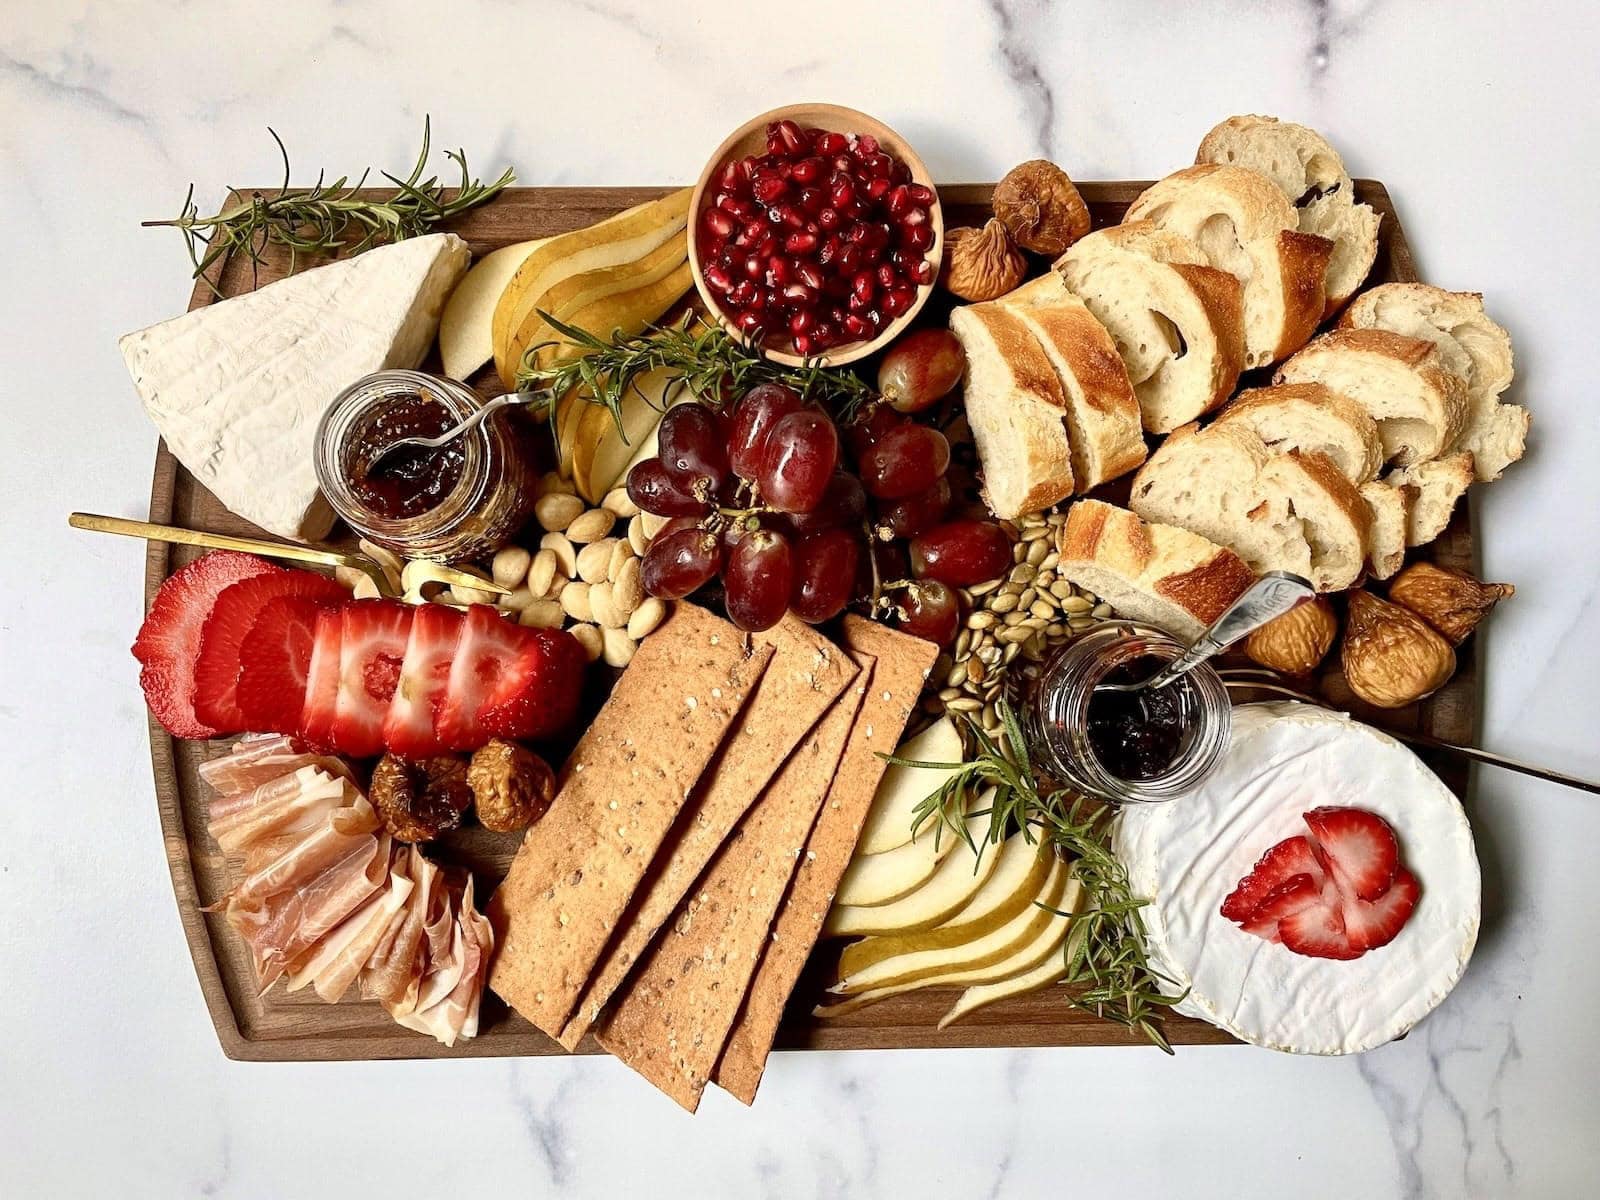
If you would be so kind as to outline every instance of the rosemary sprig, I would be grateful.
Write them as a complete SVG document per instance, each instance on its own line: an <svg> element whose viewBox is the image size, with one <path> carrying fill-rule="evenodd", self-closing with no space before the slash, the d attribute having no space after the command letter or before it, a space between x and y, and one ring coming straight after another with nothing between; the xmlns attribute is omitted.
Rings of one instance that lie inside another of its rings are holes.
<svg viewBox="0 0 1600 1200"><path fill-rule="evenodd" d="M1108 807L1063 788L1041 788L1033 772L1020 725L1014 710L1002 700L997 705L1004 733L1004 750L968 719L980 751L970 762L963 764L914 810L913 831L932 818L964 837L969 797L975 788L994 788L989 841L997 843L1015 831L1031 842L1041 836L1072 861L1073 870L1087 898L1087 907L1072 916L1072 931L1064 950L1070 1004L1135 1030L1169 1054L1172 1050L1160 1027L1166 1010L1182 998L1165 995L1159 984L1174 985L1148 963L1142 909L1148 901L1133 895L1126 869L1110 849L1110 823L1114 812ZM955 764L911 763L950 770Z"/></svg>
<svg viewBox="0 0 1600 1200"><path fill-rule="evenodd" d="M517 374L517 390L541 395L551 407L576 389L587 400L605 405L620 426L620 401L644 374L666 370L670 381L681 381L699 398L714 406L761 383L777 383L833 408L840 419L846 419L878 393L855 372L809 364L800 368L781 365L740 344L719 326L692 312L672 324L648 326L639 334L605 337L563 322L541 311L539 315L565 340L541 342L526 349ZM538 352L554 345L569 353L541 366ZM569 356L574 345L580 354Z"/></svg>
<svg viewBox="0 0 1600 1200"><path fill-rule="evenodd" d="M282 139L269 127L282 159L283 181L275 193L252 192L248 197L210 216L200 216L191 183L178 218L142 222L145 227L176 227L183 233L196 278L202 278L220 298L221 292L206 271L235 252L250 259L253 285L268 247L275 245L289 249L289 274L297 268L299 254L358 253L380 242L398 241L428 232L433 226L490 200L515 179L509 167L490 185L472 177L463 150L445 150L446 157L459 168L460 179L451 193L435 174L423 179L431 147L431 120L425 117L422 147L412 171L403 179L384 171L379 173L401 192L387 201L357 196L371 173L370 167L352 185L347 174L327 183L323 171L312 188L290 190L290 161Z"/></svg>

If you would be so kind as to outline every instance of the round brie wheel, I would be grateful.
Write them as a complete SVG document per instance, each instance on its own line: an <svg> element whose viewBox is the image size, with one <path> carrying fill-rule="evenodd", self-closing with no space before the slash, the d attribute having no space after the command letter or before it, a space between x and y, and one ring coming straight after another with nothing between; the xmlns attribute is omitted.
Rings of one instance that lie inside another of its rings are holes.
<svg viewBox="0 0 1600 1200"><path fill-rule="evenodd" d="M1295 703L1244 705L1234 711L1232 743L1217 771L1197 791L1168 803L1125 806L1117 822L1114 849L1129 871L1133 894L1151 899L1144 912L1151 966L1168 978L1172 996L1188 990L1177 1011L1210 1021L1244 1041L1284 1051L1325 1055L1361 1052L1400 1037L1439 1004L1459 979L1477 940L1480 918L1480 875L1471 832L1460 802L1410 750L1383 733L1326 709ZM1326 805L1363 808L1381 815L1397 833L1402 861L1421 883L1421 896L1409 920L1392 942L1351 961L1307 957L1245 932L1218 911L1224 899L1269 848L1287 837L1306 833L1302 813Z"/></svg>

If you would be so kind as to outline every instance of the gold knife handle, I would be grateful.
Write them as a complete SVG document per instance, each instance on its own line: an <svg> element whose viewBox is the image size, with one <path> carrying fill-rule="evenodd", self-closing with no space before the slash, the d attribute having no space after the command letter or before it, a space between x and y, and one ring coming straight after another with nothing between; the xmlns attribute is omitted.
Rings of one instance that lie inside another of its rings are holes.
<svg viewBox="0 0 1600 1200"><path fill-rule="evenodd" d="M354 556L302 546L200 531L96 514L74 512L69 515L69 525L74 528L164 542L238 551L303 563L334 567L350 565Z"/></svg>

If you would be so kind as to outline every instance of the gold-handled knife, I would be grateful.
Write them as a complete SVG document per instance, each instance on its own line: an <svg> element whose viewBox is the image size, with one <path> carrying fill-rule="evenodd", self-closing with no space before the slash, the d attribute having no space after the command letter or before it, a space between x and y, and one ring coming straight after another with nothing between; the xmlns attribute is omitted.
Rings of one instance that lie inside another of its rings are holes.
<svg viewBox="0 0 1600 1200"><path fill-rule="evenodd" d="M351 568L362 572L372 579L380 595L399 599L400 593L381 565L367 555L326 550L305 546L232 536L96 514L74 512L69 515L69 526L79 529L172 543L238 551L310 565ZM512 590L475 574L437 564L429 564L429 579L495 593L506 594Z"/></svg>

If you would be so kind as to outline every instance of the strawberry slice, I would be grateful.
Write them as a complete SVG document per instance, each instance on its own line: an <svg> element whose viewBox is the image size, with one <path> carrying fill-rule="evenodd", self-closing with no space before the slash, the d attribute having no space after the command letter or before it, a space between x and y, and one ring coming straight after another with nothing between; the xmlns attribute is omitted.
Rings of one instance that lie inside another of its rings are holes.
<svg viewBox="0 0 1600 1200"><path fill-rule="evenodd" d="M1257 906L1242 926L1245 931L1273 943L1281 941L1278 927L1282 919L1322 900L1321 888L1317 879L1308 873L1295 874L1269 893Z"/></svg>
<svg viewBox="0 0 1600 1200"><path fill-rule="evenodd" d="M1370 902L1358 899L1345 899L1341 907L1346 933L1351 946L1359 952L1375 949L1391 942L1409 919L1420 897L1420 886L1414 876L1403 865L1397 872L1391 886L1378 900Z"/></svg>
<svg viewBox="0 0 1600 1200"><path fill-rule="evenodd" d="M1303 818L1313 838L1313 851L1344 897L1370 901L1377 900L1389 889L1399 868L1399 848L1393 830L1381 817L1369 811L1346 807L1319 807L1304 814Z"/></svg>
<svg viewBox="0 0 1600 1200"><path fill-rule="evenodd" d="M1277 844L1266 852L1223 902L1220 911L1224 917L1241 924L1250 921L1266 897L1298 875L1310 876L1315 887L1320 888L1324 876L1308 838L1297 834Z"/></svg>
<svg viewBox="0 0 1600 1200"><path fill-rule="evenodd" d="M212 551L172 575L160 586L131 650L141 665L140 682L149 708L164 728L179 738L208 739L225 730L206 724L195 711L195 666L200 652L203 627L219 594L233 584L252 577L280 572L279 568L255 556L232 551ZM244 728L240 724L225 731L236 732Z"/></svg>
<svg viewBox="0 0 1600 1200"><path fill-rule="evenodd" d="M383 725L397 687L413 619L414 607L394 600L373 599L354 601L342 607L339 677L331 741L340 752L356 757L372 757L384 750Z"/></svg>
<svg viewBox="0 0 1600 1200"><path fill-rule="evenodd" d="M579 699L586 657L580 644L569 634L559 630L518 628L523 645L517 656L503 668L498 680L489 691L479 717L486 732L494 736L513 739L538 739L556 733L572 719Z"/></svg>
<svg viewBox="0 0 1600 1200"><path fill-rule="evenodd" d="M244 728L263 732L298 733L304 706L317 617L329 604L309 597L292 595L275 598L264 605L239 646L240 667L236 692L237 705L244 717Z"/></svg>
<svg viewBox="0 0 1600 1200"><path fill-rule="evenodd" d="M1320 899L1281 917L1278 922L1278 933L1285 948L1305 956L1342 960L1358 958L1364 952L1351 944L1340 908Z"/></svg>
<svg viewBox="0 0 1600 1200"><path fill-rule="evenodd" d="M318 613L313 631L312 650L308 666L304 700L298 730L306 740L320 747L333 747L333 730L339 686L343 618L340 608L329 608Z"/></svg>
<svg viewBox="0 0 1600 1200"><path fill-rule="evenodd" d="M384 720L382 735L388 750L404 758L422 758L442 754L448 748L435 733L436 716L442 704L463 622L460 612L442 605L422 605L415 610L397 686Z"/></svg>
<svg viewBox="0 0 1600 1200"><path fill-rule="evenodd" d="M349 598L349 591L334 580L305 570L277 570L238 581L219 593L202 629L199 654L195 666L195 711L204 723L223 729L238 730L252 727L236 698L242 663L242 645L263 608L275 598L297 596L332 603Z"/></svg>
<svg viewBox="0 0 1600 1200"><path fill-rule="evenodd" d="M500 617L492 606L472 605L466 612L447 682L445 693L437 714L435 731L440 741L451 749L470 751L481 747L491 736L483 728L479 715L490 692L498 683L504 666L516 659L522 646L522 627Z"/></svg>

